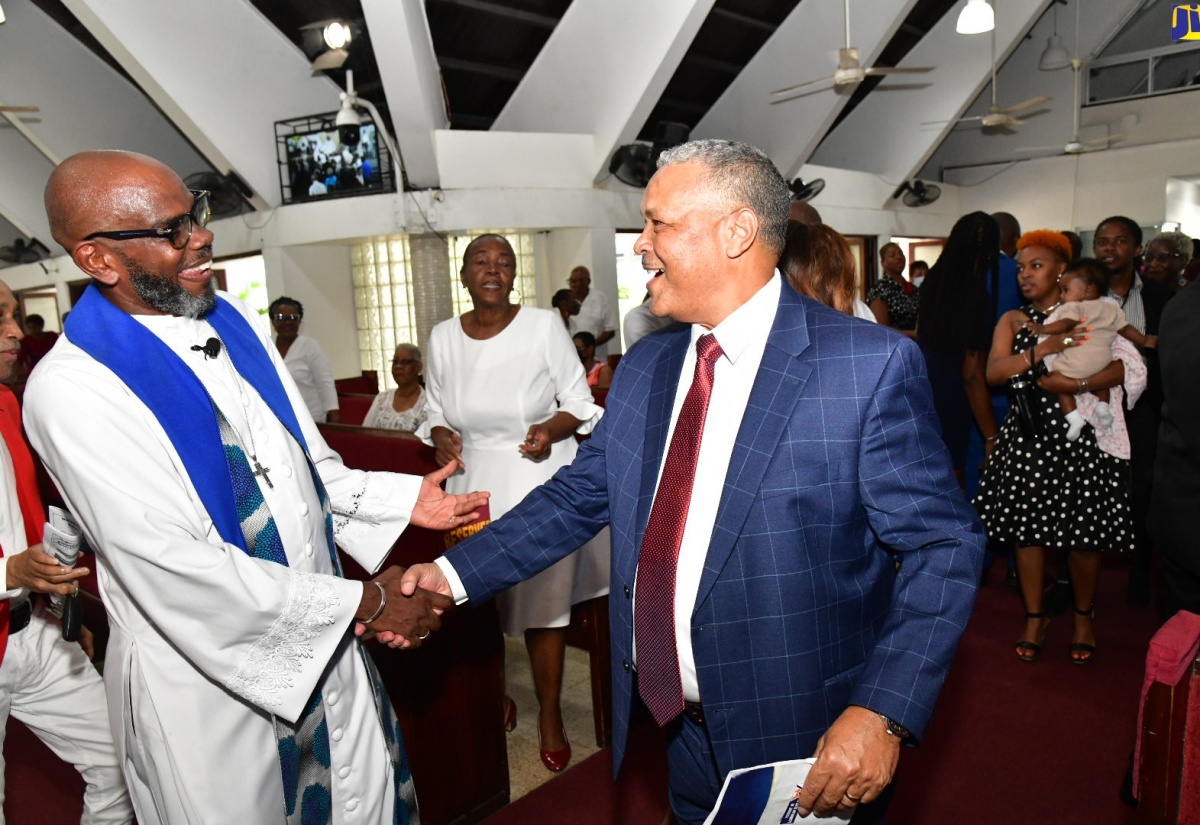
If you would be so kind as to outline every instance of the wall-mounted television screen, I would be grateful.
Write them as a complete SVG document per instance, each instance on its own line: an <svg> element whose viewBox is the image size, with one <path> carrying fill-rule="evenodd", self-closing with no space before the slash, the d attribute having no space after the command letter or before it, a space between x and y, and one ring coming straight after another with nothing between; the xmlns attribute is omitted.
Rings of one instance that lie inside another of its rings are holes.
<svg viewBox="0 0 1200 825"><path fill-rule="evenodd" d="M288 135L286 139L286 152L291 195L290 201L312 200L344 196L384 190L384 181L380 165L376 126L369 123L360 125L358 143L343 143L336 126Z"/></svg>

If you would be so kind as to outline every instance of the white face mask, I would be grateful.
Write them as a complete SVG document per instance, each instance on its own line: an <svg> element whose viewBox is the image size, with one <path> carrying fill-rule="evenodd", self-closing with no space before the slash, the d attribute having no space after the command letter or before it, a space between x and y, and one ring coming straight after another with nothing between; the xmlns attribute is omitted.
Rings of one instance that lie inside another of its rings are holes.
<svg viewBox="0 0 1200 825"><path fill-rule="evenodd" d="M920 287L926 277L922 275L923 276L918 276L913 279L912 283L914 287Z"/></svg>

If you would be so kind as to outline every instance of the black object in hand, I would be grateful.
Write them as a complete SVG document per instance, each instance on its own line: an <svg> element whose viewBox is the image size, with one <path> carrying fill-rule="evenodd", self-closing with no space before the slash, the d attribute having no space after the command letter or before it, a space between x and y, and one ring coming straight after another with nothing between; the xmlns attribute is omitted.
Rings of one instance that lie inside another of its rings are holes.
<svg viewBox="0 0 1200 825"><path fill-rule="evenodd" d="M61 626L63 640L70 642L74 642L78 640L81 631L84 607L81 594L77 592L71 595L64 597Z"/></svg>

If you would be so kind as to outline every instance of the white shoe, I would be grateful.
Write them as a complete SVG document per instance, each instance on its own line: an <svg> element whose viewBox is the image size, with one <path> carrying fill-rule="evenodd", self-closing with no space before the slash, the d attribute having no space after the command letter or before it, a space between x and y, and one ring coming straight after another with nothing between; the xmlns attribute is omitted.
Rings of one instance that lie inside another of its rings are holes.
<svg viewBox="0 0 1200 825"><path fill-rule="evenodd" d="M1078 439L1086 423L1081 413L1077 410L1068 413L1066 417L1069 427L1067 434L1067 440L1072 442Z"/></svg>

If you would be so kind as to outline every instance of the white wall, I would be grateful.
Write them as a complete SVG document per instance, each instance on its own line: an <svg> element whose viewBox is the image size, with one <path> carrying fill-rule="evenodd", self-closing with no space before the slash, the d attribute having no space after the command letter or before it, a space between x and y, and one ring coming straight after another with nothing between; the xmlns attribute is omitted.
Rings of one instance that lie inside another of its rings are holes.
<svg viewBox="0 0 1200 825"><path fill-rule="evenodd" d="M1200 172L1200 139L1147 146L1115 148L1106 151L955 170L947 175L958 186L961 212L1006 210L1016 216L1025 230L1041 228L1093 230L1099 221L1114 214L1123 214L1145 226L1160 223L1167 218L1167 190L1170 179L1192 177Z"/></svg>
<svg viewBox="0 0 1200 825"><path fill-rule="evenodd" d="M328 355L335 378L358 376L361 372L358 349L351 270L351 256L349 245L309 245L284 248L269 248L263 251L266 267L268 292L272 300L284 294L302 302L304 306L303 333L318 341Z"/></svg>
<svg viewBox="0 0 1200 825"><path fill-rule="evenodd" d="M1167 182L1167 203L1165 219L1180 224L1180 230L1192 237L1200 236L1200 183L1172 178Z"/></svg>

